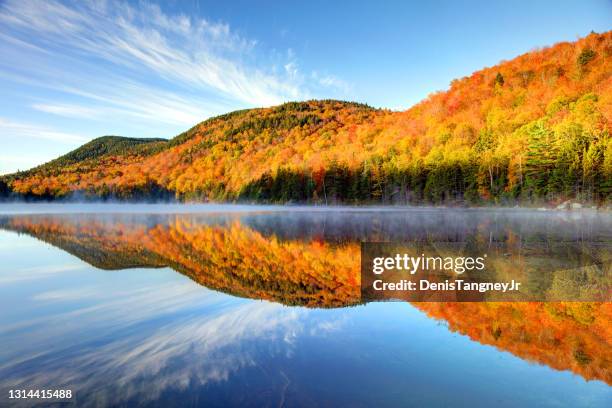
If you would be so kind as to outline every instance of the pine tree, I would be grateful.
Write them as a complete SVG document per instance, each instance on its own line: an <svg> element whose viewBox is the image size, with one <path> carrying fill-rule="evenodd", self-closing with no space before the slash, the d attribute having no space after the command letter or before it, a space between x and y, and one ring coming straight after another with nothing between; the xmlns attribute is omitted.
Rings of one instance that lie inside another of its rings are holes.
<svg viewBox="0 0 612 408"><path fill-rule="evenodd" d="M548 184L551 180L550 177L555 167L556 152L557 148L553 142L553 132L547 128L541 120L530 126L528 131L529 139L525 170L527 185L532 188L532 193L537 196L545 195L548 191Z"/></svg>

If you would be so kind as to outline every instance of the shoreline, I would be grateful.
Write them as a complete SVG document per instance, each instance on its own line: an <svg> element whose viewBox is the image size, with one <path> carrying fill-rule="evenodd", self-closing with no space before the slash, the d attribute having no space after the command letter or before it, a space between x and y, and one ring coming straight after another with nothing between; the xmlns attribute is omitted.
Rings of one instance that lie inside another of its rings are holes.
<svg viewBox="0 0 612 408"><path fill-rule="evenodd" d="M13 202L0 202L0 215L26 214L63 213L69 214L88 213L204 213L225 212L235 213L252 212L328 212L332 213L341 212L465 212L540 212L564 214L612 214L612 207L583 206L576 208L510 206L448 206L418 205L336 205L294 204L232 203L167 202L116 202L104 201L94 202L90 201L82 202Z"/></svg>

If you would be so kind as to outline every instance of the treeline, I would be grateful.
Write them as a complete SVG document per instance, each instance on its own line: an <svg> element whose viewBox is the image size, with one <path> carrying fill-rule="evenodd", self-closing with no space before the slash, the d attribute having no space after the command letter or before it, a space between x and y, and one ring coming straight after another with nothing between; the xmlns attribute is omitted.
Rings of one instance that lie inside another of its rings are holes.
<svg viewBox="0 0 612 408"><path fill-rule="evenodd" d="M541 157L534 156L525 163L521 181L510 185L509 174L513 171L509 162L486 166L476 163L458 163L400 169L390 164L389 160L381 157L369 161L354 169L342 164L332 163L329 168L318 172L304 172L280 168L274 175L267 173L257 180L246 185L237 196L237 200L277 203L360 204L451 204L455 203L476 204L494 203L504 205L522 203L555 202L571 199L602 204L610 196L611 180L596 165L587 176L581 171L571 171L571 165L561 160L553 163L542 163ZM229 197L217 196L221 199Z"/></svg>
<svg viewBox="0 0 612 408"><path fill-rule="evenodd" d="M175 193L161 186L154 181L148 180L141 185L133 186L123 186L103 184L99 186L92 185L85 189L73 190L63 194L59 194L47 188L39 193L20 193L12 191L9 186L4 180L0 180L0 202L5 201L24 201L29 202L52 201L77 201L82 202L93 201L151 202L168 202L175 201Z"/></svg>
<svg viewBox="0 0 612 408"><path fill-rule="evenodd" d="M103 184L99 186L91 186L87 189L78 191L66 197L69 199L81 198L87 200L100 200L105 201L109 200L130 201L146 202L171 201L175 200L175 193L160 185L155 181L148 179L142 184L134 186L124 186Z"/></svg>
<svg viewBox="0 0 612 408"><path fill-rule="evenodd" d="M333 161L327 168L314 171L309 171L281 168L274 173L266 173L259 178L246 184L237 194L226 190L223 183L211 184L190 194L179 194L149 179L136 186L124 186L112 184L92 185L85 189L71 191L63 195L58 195L47 189L41 194L19 194L12 192L5 181L0 180L0 200L21 199L28 201L48 200L109 201L234 201L245 202L325 204L329 205L344 204L488 204L508 205L520 203L557 202L569 199L604 204L612 191L612 179L603 169L603 155L599 147L576 149L571 156L544 154L540 149L551 151L551 146L538 145L534 145L519 169L508 160L485 164L474 161L455 163L441 163L403 168L397 167L393 156L376 156L355 168ZM514 182L510 181L512 177L519 179Z"/></svg>
<svg viewBox="0 0 612 408"><path fill-rule="evenodd" d="M434 169L401 170L388 166L383 157L366 162L354 170L343 164L333 163L326 169L309 173L281 168L273 175L267 173L257 180L246 185L239 193L237 199L241 201L260 201L274 203L362 204L412 204L468 201L475 202L478 196L477 183L473 168L458 166L440 166Z"/></svg>

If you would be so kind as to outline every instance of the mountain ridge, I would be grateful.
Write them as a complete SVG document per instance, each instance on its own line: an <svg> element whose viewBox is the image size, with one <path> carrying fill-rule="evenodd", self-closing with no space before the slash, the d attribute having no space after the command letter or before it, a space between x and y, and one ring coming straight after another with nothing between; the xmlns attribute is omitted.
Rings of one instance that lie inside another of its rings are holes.
<svg viewBox="0 0 612 408"><path fill-rule="evenodd" d="M139 138L111 135L106 135L95 138L81 146L57 158L28 170L23 173L29 172L55 165L64 166L88 159L100 157L109 154L121 154L129 152L136 147L159 142L167 142L169 139L157 138Z"/></svg>
<svg viewBox="0 0 612 408"><path fill-rule="evenodd" d="M145 197L200 201L229 201L333 203L376 203L381 204L464 202L471 203L558 202L571 199L608 203L612 189L612 145L609 128L612 117L612 68L609 61L612 50L612 31L533 51L453 81L448 90L435 93L403 112L375 109L363 104L331 100L290 102L275 107L240 110L208 119L166 142L148 143L148 148L130 149L124 154L109 152L82 160L41 166L26 172L3 176L7 195L51 199L75 196L83 197L132 199Z"/></svg>

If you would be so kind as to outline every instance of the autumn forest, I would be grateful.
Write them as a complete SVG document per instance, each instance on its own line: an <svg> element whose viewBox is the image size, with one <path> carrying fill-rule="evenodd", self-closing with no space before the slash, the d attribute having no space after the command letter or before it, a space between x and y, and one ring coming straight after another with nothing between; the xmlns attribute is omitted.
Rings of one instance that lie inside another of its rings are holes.
<svg viewBox="0 0 612 408"><path fill-rule="evenodd" d="M612 31L536 50L454 81L447 91L436 93L404 112L373 108L363 104L329 100L294 102L272 107L237 111L206 120L172 139L144 139L109 136L98 138L49 163L0 178L0 197L7 199L105 199L335 204L396 204L461 203L470 204L559 203L570 200L609 205L612 191L612 139L609 132L612 119Z"/></svg>

